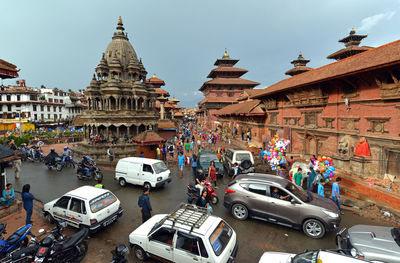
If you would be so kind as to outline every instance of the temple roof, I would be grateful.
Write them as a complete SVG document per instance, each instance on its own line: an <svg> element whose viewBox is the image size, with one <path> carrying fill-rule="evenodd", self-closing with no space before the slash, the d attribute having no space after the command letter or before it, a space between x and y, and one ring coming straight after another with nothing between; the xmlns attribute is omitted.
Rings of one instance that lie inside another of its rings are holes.
<svg viewBox="0 0 400 263"><path fill-rule="evenodd" d="M170 96L169 92L166 91L161 88L156 88L156 92L157 96L165 95L163 96L168 97Z"/></svg>
<svg viewBox="0 0 400 263"><path fill-rule="evenodd" d="M175 128L175 129L177 128L175 123L171 121L165 120L160 120L158 123L158 129L168 129Z"/></svg>
<svg viewBox="0 0 400 263"><path fill-rule="evenodd" d="M313 84L359 73L385 67L391 65L396 65L400 64L400 40L398 40L393 42L380 46L358 54L309 71L280 81L264 89L265 90L261 93L251 97L254 98L259 98L279 92L282 92L291 89Z"/></svg>
<svg viewBox="0 0 400 263"><path fill-rule="evenodd" d="M298 66L293 68L292 68L285 72L286 75L290 75L292 76L300 74L307 71L312 70L312 68L305 66Z"/></svg>
<svg viewBox="0 0 400 263"><path fill-rule="evenodd" d="M350 32L348 36L344 38L339 40L338 42L344 43L345 47L345 48L335 52L326 57L329 59L332 59L339 60L368 50L372 48L373 47L364 47L366 46L359 47L359 45L362 39L363 39L368 36L366 35L357 35L354 28L350 31Z"/></svg>
<svg viewBox="0 0 400 263"><path fill-rule="evenodd" d="M212 69L212 70L207 77L208 78L213 78L217 77L219 73L234 73L239 77L248 72L248 70L235 67L220 66L220 67Z"/></svg>
<svg viewBox="0 0 400 263"><path fill-rule="evenodd" d="M132 139L132 141L137 143L141 145L152 145L161 143L167 141L155 132L150 130L148 130L141 133Z"/></svg>
<svg viewBox="0 0 400 263"><path fill-rule="evenodd" d="M231 86L232 85L236 85L249 86L254 87L260 84L261 83L256 82L241 78L214 78L214 79L204 82L202 86L199 90L201 91L205 89L207 86L212 85L227 85Z"/></svg>
<svg viewBox="0 0 400 263"><path fill-rule="evenodd" d="M19 76L18 74L19 70L15 65L8 62L4 60L0 59L0 78L2 79L11 78L15 78Z"/></svg>
<svg viewBox="0 0 400 263"><path fill-rule="evenodd" d="M249 99L251 97L264 91L263 89L247 89L243 90L243 91L242 95L237 98L237 101L241 101Z"/></svg>
<svg viewBox="0 0 400 263"><path fill-rule="evenodd" d="M231 66L235 65L239 60L237 59L231 59L225 48L225 51L223 57L221 59L217 59L214 64L216 66L222 65Z"/></svg>
<svg viewBox="0 0 400 263"><path fill-rule="evenodd" d="M156 76L155 72L152 77L146 80L146 83L150 84L154 84L157 85L164 86L165 84L164 80L161 79L156 77Z"/></svg>
<svg viewBox="0 0 400 263"><path fill-rule="evenodd" d="M241 103L226 106L223 108L219 110L214 113L216 115L226 115L224 116L231 115L244 115L248 116L253 115L264 115L265 113L262 109L260 105L260 100L252 100L250 101L245 101Z"/></svg>
<svg viewBox="0 0 400 263"><path fill-rule="evenodd" d="M236 103L236 98L234 97L207 97L205 98L199 102L199 105L206 103Z"/></svg>

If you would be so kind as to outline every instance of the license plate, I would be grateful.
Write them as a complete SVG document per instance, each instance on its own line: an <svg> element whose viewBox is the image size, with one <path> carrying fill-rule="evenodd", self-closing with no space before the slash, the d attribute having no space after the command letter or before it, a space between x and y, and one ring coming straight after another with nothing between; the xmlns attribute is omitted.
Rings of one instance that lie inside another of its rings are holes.
<svg viewBox="0 0 400 263"><path fill-rule="evenodd" d="M103 225L104 227L110 225L111 224L116 220L117 216L115 214L115 216L103 223Z"/></svg>

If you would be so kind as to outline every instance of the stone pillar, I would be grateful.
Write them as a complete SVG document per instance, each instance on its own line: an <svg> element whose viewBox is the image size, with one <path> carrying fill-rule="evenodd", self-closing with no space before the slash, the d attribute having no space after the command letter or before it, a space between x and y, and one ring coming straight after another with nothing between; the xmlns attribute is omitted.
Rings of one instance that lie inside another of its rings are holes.
<svg viewBox="0 0 400 263"><path fill-rule="evenodd" d="M126 106L125 104L125 109L128 110L129 110L128 105L128 100L126 98L125 102Z"/></svg>
<svg viewBox="0 0 400 263"><path fill-rule="evenodd" d="M161 120L164 120L165 118L165 113L164 102L160 102L160 116Z"/></svg>
<svg viewBox="0 0 400 263"><path fill-rule="evenodd" d="M127 126L127 133L129 139L130 133L130 127L132 126Z"/></svg>
<svg viewBox="0 0 400 263"><path fill-rule="evenodd" d="M139 126L136 126L136 135L140 134L139 133Z"/></svg>
<svg viewBox="0 0 400 263"><path fill-rule="evenodd" d="M99 133L98 128L98 126L95 127L96 135L100 134Z"/></svg>
<svg viewBox="0 0 400 263"><path fill-rule="evenodd" d="M174 109L172 107L171 112L171 119L174 119Z"/></svg>
<svg viewBox="0 0 400 263"><path fill-rule="evenodd" d="M109 136L109 126L107 126L106 129L106 135L105 135L108 140Z"/></svg>
<svg viewBox="0 0 400 263"><path fill-rule="evenodd" d="M119 126L117 126L116 128L117 130L117 134L115 135L119 138L120 137L119 130Z"/></svg>
<svg viewBox="0 0 400 263"><path fill-rule="evenodd" d="M122 103L122 99L123 98L119 97L118 102L118 109L121 110L122 108L121 101Z"/></svg>
<svg viewBox="0 0 400 263"><path fill-rule="evenodd" d="M138 99L135 99L135 110L138 110L139 108L138 103Z"/></svg>

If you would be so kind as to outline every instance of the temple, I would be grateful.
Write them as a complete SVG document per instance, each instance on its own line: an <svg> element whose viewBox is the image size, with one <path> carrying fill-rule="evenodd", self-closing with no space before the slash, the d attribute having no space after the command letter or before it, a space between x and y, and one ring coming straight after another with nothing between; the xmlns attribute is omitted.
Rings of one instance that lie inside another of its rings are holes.
<svg viewBox="0 0 400 263"><path fill-rule="evenodd" d="M122 138L131 138L147 130L152 130L157 132L157 123L159 119L159 115L156 109L156 88L152 85L146 83L146 77L147 73L142 63L141 59L139 60L134 49L130 43L126 33L125 33L121 17L120 17L114 34L112 40L103 54L90 83L85 92L88 99L88 110L81 115L85 130L85 135L87 139L99 135L109 140L113 137ZM115 149L116 154L120 157L136 155L136 144L130 144L119 147L121 149ZM86 151L89 145L82 145L82 151ZM101 156L96 156L99 158L104 157L104 151Z"/></svg>
<svg viewBox="0 0 400 263"><path fill-rule="evenodd" d="M202 91L205 97L199 104L199 109L198 113L200 117L199 121L208 127L215 127L215 123L217 119L214 113L218 110L228 105L237 103L237 99L242 95L245 89L251 89L260 84L240 77L249 71L234 66L239 60L231 58L225 49L224 56L220 59L217 59L214 65L218 67L212 70L207 77L212 79L203 83L203 84L199 90Z"/></svg>
<svg viewBox="0 0 400 263"><path fill-rule="evenodd" d="M345 47L345 48L339 50L328 56L327 57L328 59L332 59L339 60L364 52L372 48L372 47L361 46L361 48L359 45L362 39L366 38L368 36L366 35L357 35L354 28L350 31L349 36L348 36L338 41L339 42L344 43Z"/></svg>
<svg viewBox="0 0 400 263"><path fill-rule="evenodd" d="M294 67L286 72L284 73L287 75L293 76L307 71L312 70L312 68L306 66L307 63L311 61L310 60L304 59L301 52L300 51L298 58L292 61L291 64L295 65L294 66Z"/></svg>

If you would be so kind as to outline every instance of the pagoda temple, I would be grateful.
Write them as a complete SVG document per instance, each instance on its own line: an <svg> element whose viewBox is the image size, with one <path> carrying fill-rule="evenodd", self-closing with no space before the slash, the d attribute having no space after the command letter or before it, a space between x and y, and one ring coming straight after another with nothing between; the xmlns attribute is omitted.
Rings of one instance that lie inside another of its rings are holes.
<svg viewBox="0 0 400 263"><path fill-rule="evenodd" d="M205 97L199 104L199 121L203 123L207 127L214 128L216 123L217 118L214 114L216 111L228 105L237 103L236 99L242 95L244 89L251 89L260 84L260 83L241 78L248 70L235 67L233 66L240 60L231 58L225 49L224 55L221 59L217 59L214 64L217 68L212 69L207 77L212 79L203 83L203 84L199 90L202 91Z"/></svg>
<svg viewBox="0 0 400 263"><path fill-rule="evenodd" d="M0 60L0 78L2 79L15 78L19 76L18 74L19 70L16 66L8 62L1 59Z"/></svg>
<svg viewBox="0 0 400 263"><path fill-rule="evenodd" d="M81 118L84 124L85 131L85 135L88 141L92 140L93 136L101 136L102 141L118 138L118 142L129 141L133 137L147 130L152 130L157 132L157 123L159 119L159 115L156 109L156 90L154 86L146 83L146 77L147 73L142 63L141 59L139 60L134 49L129 41L124 29L121 17L119 17L117 27L112 39L95 70L93 77L85 92L88 99L88 110L83 112ZM114 146L114 151L117 157L136 156L136 144L129 143L121 144ZM91 144L83 143L78 146L78 154L88 151L97 159L104 158L105 149L101 149L98 145L92 149Z"/></svg>
<svg viewBox="0 0 400 263"><path fill-rule="evenodd" d="M311 68L306 66L307 63L311 61L309 60L308 60L303 57L301 52L300 51L298 58L292 61L291 64L295 65L294 66L294 67L286 72L284 73L287 75L293 76L313 69Z"/></svg>
<svg viewBox="0 0 400 263"><path fill-rule="evenodd" d="M361 42L361 40L367 37L367 35L357 35L355 29L353 28L350 32L348 36L344 38L339 40L338 42L344 43L345 47L345 48L339 50L328 56L327 57L328 59L332 59L339 60L364 52L370 49L372 49L372 47L363 46L359 46Z"/></svg>

